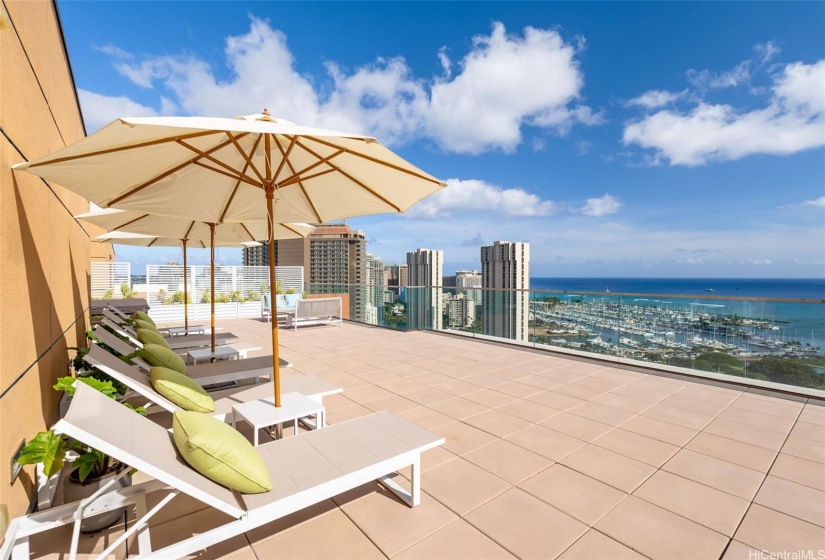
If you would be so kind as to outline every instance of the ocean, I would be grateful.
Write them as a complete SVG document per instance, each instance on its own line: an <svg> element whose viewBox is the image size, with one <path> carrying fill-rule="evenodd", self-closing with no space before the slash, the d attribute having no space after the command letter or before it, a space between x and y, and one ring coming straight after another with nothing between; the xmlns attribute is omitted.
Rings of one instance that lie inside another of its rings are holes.
<svg viewBox="0 0 825 560"><path fill-rule="evenodd" d="M558 290L572 292L578 291L604 293L608 290L612 293L631 293L689 295L703 297L714 296L752 297L757 298L787 298L825 300L825 279L728 279L640 278L568 278L536 277L530 279L530 288L534 290Z"/></svg>
<svg viewBox="0 0 825 560"><path fill-rule="evenodd" d="M624 305L647 306L685 310L703 311L716 315L737 315L741 317L772 322L781 329L773 334L777 338L799 341L825 350L825 279L729 279L631 278L564 278L539 277L531 279L531 290L555 290L566 292L561 298L573 298L581 294L588 294L582 300L596 303L621 301ZM761 299L741 300L737 298L772 298L814 300L814 303L767 301ZM639 296L618 297L620 293L690 296L681 298L666 298Z"/></svg>

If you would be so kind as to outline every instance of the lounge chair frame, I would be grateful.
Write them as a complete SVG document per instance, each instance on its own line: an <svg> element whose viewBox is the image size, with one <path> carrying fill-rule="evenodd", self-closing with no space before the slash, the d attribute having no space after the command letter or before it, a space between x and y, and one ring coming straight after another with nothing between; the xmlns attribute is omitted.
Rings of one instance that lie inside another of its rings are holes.
<svg viewBox="0 0 825 560"><path fill-rule="evenodd" d="M78 384L70 412L54 426L56 430L92 446L174 489L150 510L146 511L146 487L140 486L108 494L101 492L91 499L66 506L58 512L51 510L12 522L0 553L0 559L29 557L28 539L32 534L71 523L75 525L69 559L76 559L81 518L134 503L137 507L138 520L97 557L105 558L134 534L138 534L139 558L181 558L372 481L378 481L412 508L421 501L421 453L444 443L444 439L429 433L387 412L381 412L290 438L267 443L257 448L272 472L282 475L280 482L293 485L277 494L241 495L215 483L188 467L178 456L168 431L83 384ZM181 492L231 516L233 520L212 530L190 537L157 551L153 551L147 522ZM411 466L411 490L407 492L390 478L391 473ZM325 466L326 457L332 466L327 473L313 472L306 481L292 482L291 475L300 477L303 471ZM140 439L109 437L115 433L141 434ZM359 460L344 455L349 448L360 455ZM311 456L319 456L318 464L303 464ZM374 461L360 461L367 455L373 455Z"/></svg>

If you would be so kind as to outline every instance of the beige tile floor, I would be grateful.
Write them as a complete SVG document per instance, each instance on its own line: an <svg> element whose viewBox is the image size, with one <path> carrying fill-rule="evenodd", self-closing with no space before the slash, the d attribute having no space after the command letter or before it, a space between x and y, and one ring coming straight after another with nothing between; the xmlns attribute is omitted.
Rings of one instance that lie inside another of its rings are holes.
<svg viewBox="0 0 825 560"><path fill-rule="evenodd" d="M562 558L566 559L633 558L674 559L761 558L759 550L788 554L810 551L816 559L825 549L825 407L820 403L645 373L457 337L423 332L407 333L349 324L280 332L281 355L295 365L283 375L316 374L345 388L343 393L326 399L329 422L340 422L386 409L446 438L446 445L424 455L422 505L410 510L377 484L369 484L200 553L199 558L380 558L425 559ZM153 528L156 548L173 538L203 531L222 519L192 499L181 498L171 511L160 517ZM220 324L246 341L271 349L269 325L256 320L225 320ZM32 543L35 557L58 557L68 544L69 532L60 531ZM103 534L82 537L83 551L101 550L120 527Z"/></svg>

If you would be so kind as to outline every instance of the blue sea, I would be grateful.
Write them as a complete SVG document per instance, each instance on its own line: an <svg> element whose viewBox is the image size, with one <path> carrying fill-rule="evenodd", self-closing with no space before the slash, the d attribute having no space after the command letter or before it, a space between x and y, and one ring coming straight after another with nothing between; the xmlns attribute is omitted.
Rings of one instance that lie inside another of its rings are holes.
<svg viewBox="0 0 825 560"><path fill-rule="evenodd" d="M785 298L825 300L825 279L732 279L714 278L692 279L670 278L568 278L536 277L530 279L530 287L534 290L550 290L594 292L629 293L689 295L704 297L709 296L721 296L767 298Z"/></svg>
<svg viewBox="0 0 825 560"><path fill-rule="evenodd" d="M825 351L825 279L740 279L616 278L558 278L539 277L531 279L531 290L555 290L566 292L566 297L573 298L585 293L583 300L621 301L625 305L653 306L689 310L700 310L714 314L727 315L737 314L742 317L773 322L782 330L775 335L820 347ZM800 302L765 301L759 298L798 299L809 301L804 303ZM639 296L619 296L624 293L637 294L648 294L653 297ZM688 297L676 298L658 297L665 295L679 295ZM738 298L755 298L750 300Z"/></svg>

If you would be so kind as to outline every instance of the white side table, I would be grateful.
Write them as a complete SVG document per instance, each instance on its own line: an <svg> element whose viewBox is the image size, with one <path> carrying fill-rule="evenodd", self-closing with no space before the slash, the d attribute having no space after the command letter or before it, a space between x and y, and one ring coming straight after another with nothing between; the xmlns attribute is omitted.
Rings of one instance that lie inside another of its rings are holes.
<svg viewBox="0 0 825 560"><path fill-rule="evenodd" d="M316 401L304 396L299 393L292 392L281 395L281 407L274 407L274 397L233 405L233 428L239 418L252 425L254 429L253 443L256 447L259 442L258 431L263 428L292 421L297 435L298 418L315 415L317 419L316 424L319 429L325 426L325 407Z"/></svg>
<svg viewBox="0 0 825 560"><path fill-rule="evenodd" d="M230 345L231 347L238 351L240 359L246 359L249 352L261 350L261 346L256 346L252 344L243 342L235 343Z"/></svg>
<svg viewBox="0 0 825 560"><path fill-rule="evenodd" d="M170 327L161 330L167 330L170 336L183 336L188 334L201 335L205 334L205 330L203 326L197 325L199 326L189 326L188 331L186 327Z"/></svg>
<svg viewBox="0 0 825 560"><path fill-rule="evenodd" d="M189 350L187 353L188 357L193 360L193 365L197 365L199 360L200 361L206 360L210 362L213 358L217 360L230 359L238 359L240 354L239 351L231 346L226 345L217 347L213 353L211 347L206 347Z"/></svg>

